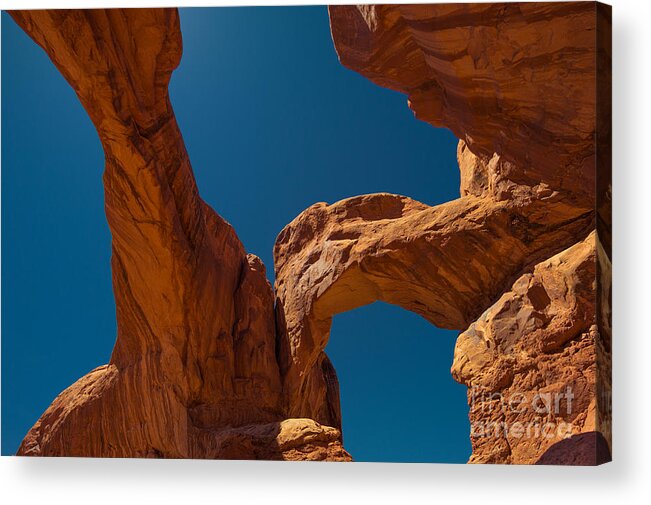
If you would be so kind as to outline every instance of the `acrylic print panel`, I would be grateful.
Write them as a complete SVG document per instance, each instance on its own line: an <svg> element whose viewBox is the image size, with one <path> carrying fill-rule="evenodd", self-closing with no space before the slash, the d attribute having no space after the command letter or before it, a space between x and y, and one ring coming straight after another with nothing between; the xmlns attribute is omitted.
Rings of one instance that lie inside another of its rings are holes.
<svg viewBox="0 0 651 505"><path fill-rule="evenodd" d="M543 3L16 11L2 13L2 292L2 453L33 456L124 457L593 465L611 460L610 7L592 2Z"/></svg>

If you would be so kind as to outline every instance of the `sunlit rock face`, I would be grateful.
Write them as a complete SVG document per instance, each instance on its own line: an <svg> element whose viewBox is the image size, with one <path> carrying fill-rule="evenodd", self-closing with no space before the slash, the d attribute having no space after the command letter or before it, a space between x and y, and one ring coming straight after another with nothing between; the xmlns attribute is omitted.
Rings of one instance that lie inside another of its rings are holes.
<svg viewBox="0 0 651 505"><path fill-rule="evenodd" d="M610 435L609 420L598 399L599 393L610 389L609 384L598 372L605 364L598 364L598 356L606 354L605 343L595 320L595 293L597 254L596 235L594 231L584 240L534 267L532 271L524 274L457 339L452 374L455 379L468 386L473 449L472 463L536 463L554 444L563 443L572 435L601 432ZM593 457L597 455L597 448L593 446Z"/></svg>
<svg viewBox="0 0 651 505"><path fill-rule="evenodd" d="M315 203L282 229L274 247L275 291L270 285L260 258L246 253L233 228L201 200L166 88L181 58L182 44L176 9L12 12L17 22L44 50L74 89L96 127L105 152L104 185L107 217L112 235L112 269L119 332L110 362L86 375L58 396L25 438L18 454L39 455L266 459L351 460L341 443L341 415L337 374L325 353L333 315L380 299L419 314L435 325L460 331L451 374L469 387L472 462L593 464L609 459L610 287L609 182L595 177L596 139L608 139L608 129L596 130L598 43L594 33L608 23L608 14L589 3L329 7L333 40L342 63L379 84L406 93L417 118L451 129L459 138L460 199L432 207L397 194L362 195L331 204ZM555 437L519 437L512 427L517 421L528 427L555 423ZM524 413L508 410L517 394L532 410ZM486 425L507 427L487 437ZM597 220L594 201L601 202Z"/></svg>
<svg viewBox="0 0 651 505"><path fill-rule="evenodd" d="M363 195L330 205L316 204L302 213L279 234L275 250L277 307L283 308L286 333L279 335L285 351L282 363L286 395L297 388L302 394L287 397L292 415L308 416L337 426L336 396L323 366L332 315L380 299L418 313L437 326L462 330L452 370L456 379L469 386L470 419L473 426L502 424L507 429L493 433L472 433L473 451L470 462L595 464L610 459L610 232L609 136L610 10L590 3L521 4L473 4L330 6L332 38L342 63L380 85L406 93L416 118L450 129L461 139L457 153L461 175L460 199L432 208L398 195ZM498 400L518 393L533 404L552 395L559 408L514 414L497 407ZM530 425L563 424L552 437L508 431L517 422Z"/></svg>
<svg viewBox="0 0 651 505"><path fill-rule="evenodd" d="M134 10L26 11L11 13L16 21L47 53L75 91L94 124L104 147L106 162L104 176L106 212L112 235L112 271L117 310L118 335L110 363L89 373L57 397L23 441L18 454L41 455L201 458L207 457L297 459L350 459L340 446L338 430L304 420L285 421L280 373L276 358L274 297L261 260L246 253L233 228L200 199L188 157L168 96L169 78L181 59L182 45L178 14L175 9L138 9Z"/></svg>
<svg viewBox="0 0 651 505"><path fill-rule="evenodd" d="M328 393L327 381L323 379L323 352L328 340L332 317L338 313L379 300L398 305L417 313L439 327L464 330L504 289L513 277L536 261L546 258L590 229L591 215L582 213L572 214L564 204L545 203L535 196L501 201L469 195L434 208L398 195L376 194L351 198L331 205L317 204L306 210L283 230L277 240L275 250L277 306L284 308L286 361L281 362L287 393L299 389L303 394L288 398L291 415L313 417L320 422L337 426L340 421L330 415L338 410L326 401L328 394L337 396L335 391Z"/></svg>
<svg viewBox="0 0 651 505"><path fill-rule="evenodd" d="M592 206L594 201L595 164L596 50L597 4L584 2L554 3L511 3L351 6L332 6L330 12L333 40L342 63L380 85L406 93L416 117L433 125L449 128L477 155L490 156L497 153L518 166L517 178L528 184L543 181L555 190L569 190L577 204Z"/></svg>

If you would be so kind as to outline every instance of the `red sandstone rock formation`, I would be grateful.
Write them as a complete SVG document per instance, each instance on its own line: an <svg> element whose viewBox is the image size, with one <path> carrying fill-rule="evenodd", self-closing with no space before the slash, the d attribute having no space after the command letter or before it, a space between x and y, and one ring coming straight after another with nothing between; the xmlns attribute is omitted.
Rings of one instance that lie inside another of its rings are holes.
<svg viewBox="0 0 651 505"><path fill-rule="evenodd" d="M553 445L572 435L598 431L609 435L608 421L599 411L597 394L600 388L610 388L607 383L599 383L597 354L605 352L595 317L596 251L596 235L594 231L584 240L536 266L532 272L524 274L487 310L457 340L452 373L455 379L469 387L470 418L473 434L473 463L535 463Z"/></svg>
<svg viewBox="0 0 651 505"><path fill-rule="evenodd" d="M117 309L118 335L110 363L91 372L58 396L24 440L18 454L85 456L131 456L255 458L262 440L278 440L277 448L267 447L264 456L316 459L348 457L337 445L336 430L301 420L286 421L296 433L285 434L284 410L281 401L281 381L275 354L274 296L260 259L246 253L233 228L201 200L168 96L168 82L181 57L182 45L177 10L140 9L73 11L24 11L11 13L16 21L47 53L75 91L97 129L104 148L106 163L104 177L106 212L112 235L112 270ZM228 449L219 452L225 440L250 438L248 444L227 442Z"/></svg>
<svg viewBox="0 0 651 505"><path fill-rule="evenodd" d="M572 412L548 414L549 420L571 422L570 438L473 437L472 462L593 464L608 457L610 440L608 407L610 335L609 314L609 184L599 179L595 190L595 153L606 153L593 139L608 139L609 129L596 130L597 67L608 63L597 58L595 30L608 20L592 3L330 7L332 34L341 62L382 85L407 93L417 117L452 129L460 138L461 198L434 208L395 194L367 195L308 208L282 231L275 246L276 302L260 259L246 253L232 228L200 199L167 93L168 81L182 54L178 18L175 10L35 11L12 13L17 22L43 47L77 93L99 132L106 154L106 210L113 237L113 274L119 333L110 363L91 372L58 396L24 440L19 454L57 455L350 460L341 445L339 393L336 373L324 352L333 315L379 299L397 304L440 326L462 330L452 370L456 379L470 386L471 422L534 421L533 414L506 413L492 408L499 399L521 392L528 398L569 386L575 395ZM599 219L595 217L595 198L600 202ZM597 239L594 223L603 225Z"/></svg>
<svg viewBox="0 0 651 505"><path fill-rule="evenodd" d="M281 362L287 392L298 388L303 394L288 398L292 415L307 415L337 425L321 369L332 315L379 299L398 304L443 327L463 329L483 312L483 316L460 336L453 368L454 377L488 395L487 401L471 402L471 421L533 421L537 412L510 417L483 409L496 398L525 392L529 399L565 385L576 395L572 412L547 419L571 421L570 433L583 433L572 443L583 451L580 457L568 449L570 439L474 437L471 462L529 463L544 462L593 464L609 459L610 431L610 277L609 90L610 60L609 8L591 3L525 3L352 6L330 6L333 40L342 63L379 84L409 94L409 104L418 118L450 129L460 137L458 156L461 173L461 200L431 208L391 195L374 195L309 208L280 234L275 250L277 306L285 308L287 361ZM600 235L586 235L596 225ZM506 285L522 275L509 291Z"/></svg>
<svg viewBox="0 0 651 505"><path fill-rule="evenodd" d="M529 181L545 181L553 189L570 191L577 202L591 207L594 201L595 162L596 50L597 7L593 2L564 2L546 3L511 3L354 6L330 7L333 40L342 63L380 85L408 94L410 106L417 117L434 125L450 128L477 155L489 156L498 153L519 167L519 176Z"/></svg>
<svg viewBox="0 0 651 505"><path fill-rule="evenodd" d="M284 229L278 237L275 248L276 292L286 320L288 360L282 363L291 416L312 417L322 423L338 426L340 421L328 415L334 406L322 403L325 393L321 370L332 318L336 314L379 300L395 304L417 313L440 328L465 329L505 289L512 278L524 269L556 252L590 230L592 213L573 213L547 193L534 190L522 198L499 201L469 196L433 208L398 195L380 194L355 197L331 205L316 204L305 211ZM302 391L301 395L292 395L293 391Z"/></svg>
<svg viewBox="0 0 651 505"><path fill-rule="evenodd" d="M610 442L607 406L598 401L598 393L609 392L609 346L597 329L595 296L597 279L596 233L592 232L580 243L562 251L594 227L594 213L573 215L565 205L556 205L547 191L517 186L506 201L495 197L501 186L511 184L495 175L509 173L496 155L490 160L477 158L461 143L458 154L462 175L462 198L433 208L398 195L380 194L350 198L332 205L316 204L302 213L278 236L275 250L277 306L285 309L287 361L282 362L286 392L301 391L300 395L287 396L291 417L309 417L339 427L338 411L330 398L337 398L322 369L333 315L380 299L418 313L437 326L458 329L470 328L460 335L452 369L454 378L469 386L470 422L477 427L490 425L490 433L474 433L472 462L532 464L552 445L573 434L601 431ZM567 387L576 398L564 416L553 411L544 415L530 407L526 411L504 412L499 398L507 403L518 394L533 402L535 397L566 393ZM503 434L494 430L517 423L536 431L548 423L562 424L551 436ZM601 253L605 283L609 280L609 258ZM579 461L595 463L586 455ZM510 289L512 281L525 272Z"/></svg>

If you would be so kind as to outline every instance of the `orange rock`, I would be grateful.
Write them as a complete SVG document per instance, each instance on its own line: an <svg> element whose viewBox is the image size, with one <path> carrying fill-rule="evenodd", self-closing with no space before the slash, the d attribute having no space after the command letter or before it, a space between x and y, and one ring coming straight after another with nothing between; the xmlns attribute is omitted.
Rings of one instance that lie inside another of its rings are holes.
<svg viewBox="0 0 651 505"><path fill-rule="evenodd" d="M214 456L226 459L253 459L299 461L351 461L351 456L342 448L340 431L334 428L321 425L310 419L287 419L279 423L271 423L260 425L252 425L221 431L214 452Z"/></svg>
<svg viewBox="0 0 651 505"><path fill-rule="evenodd" d="M313 418L322 423L338 427L340 420L329 416L335 406L324 403L328 390L323 376L324 350L328 340L332 317L338 313L380 300L414 311L437 326L452 329L465 329L505 288L507 282L529 265L548 257L587 233L593 225L593 214L582 209L578 215L558 199L545 191L532 190L520 198L499 201L470 195L442 205L431 207L399 195L381 194L354 197L331 205L315 204L302 213L279 234L275 248L277 309L284 310L285 331L278 336L282 341L281 367L285 377L285 390L291 416ZM294 391L304 392L297 396Z"/></svg>
<svg viewBox="0 0 651 505"><path fill-rule="evenodd" d="M490 156L496 153L521 167L520 175L530 181L543 181L556 191L570 190L580 205L594 204L595 166L595 117L597 90L596 72L598 11L604 11L592 2L516 3L401 5L329 6L333 39L341 62L382 86L406 93L415 116L433 125L448 128L477 155Z"/></svg>
<svg viewBox="0 0 651 505"><path fill-rule="evenodd" d="M583 241L535 266L532 272L523 275L487 310L457 340L452 370L453 378L469 387L468 394L473 448L472 463L501 463L530 464L538 462L553 445L562 443L571 435L600 432L607 436L604 447L609 451L610 437L609 416L599 399L610 394L610 383L599 371L606 371L603 364L598 364L597 355L609 355L610 351L597 326L594 300L596 277L596 235L594 231ZM597 464L597 451L593 446L592 460L587 453L582 456L583 464Z"/></svg>
<svg viewBox="0 0 651 505"><path fill-rule="evenodd" d="M112 271L117 310L117 338L109 366L95 370L62 393L25 438L18 454L108 456L220 457L213 449L221 430L245 425L279 422L285 418L281 402L281 381L275 355L275 323L272 292L260 259L246 253L233 228L200 199L188 157L166 90L172 72L180 61L182 44L177 10L170 9L70 11L21 11L11 13L21 27L43 48L74 89L96 127L106 154L104 179L106 212L112 235Z"/></svg>
<svg viewBox="0 0 651 505"><path fill-rule="evenodd" d="M433 207L392 194L361 195L332 204L318 203L305 210L279 234L274 250L276 281L274 294L259 258L247 254L232 227L200 199L186 150L169 101L166 85L182 54L177 11L165 9L13 12L14 18L47 53L77 93L97 129L105 151L106 212L113 239L112 269L119 330L110 363L91 372L59 395L24 439L18 454L40 455L351 460L341 443L341 417L337 375L324 351L333 315L380 299L416 312L437 326L461 330L451 373L469 388L472 425L534 423L537 415L493 408L498 400L519 393L531 403L537 395L564 394L544 420L569 424L566 438L517 437L515 433L491 437L473 436L472 462L594 464L610 458L610 241L609 126L597 127L597 113L607 118L609 109L596 99L609 85L609 51L608 12L592 3L524 3L355 6L330 7L333 40L343 63L380 84L407 93L416 116L459 135L460 199Z"/></svg>
<svg viewBox="0 0 651 505"><path fill-rule="evenodd" d="M337 419L328 418L328 388L321 365L333 314L379 299L400 305L443 327L460 329L485 312L459 339L453 372L457 379L490 395L487 400L471 401L471 422L514 424L514 419L486 408L495 402L491 395L511 395L517 391L530 398L565 385L575 394L574 411L559 419L571 421L570 438L552 441L545 438L473 437L473 462L594 464L609 460L610 432L610 8L596 3L521 3L513 4L471 4L330 6L332 37L342 63L380 85L406 93L415 116L436 126L446 126L461 138L458 151L462 199L429 209L393 195L373 195L309 208L280 234L276 248L276 292L286 316L286 358L282 362L286 394L299 386L305 394L288 398L292 415L308 415L336 425ZM383 201L401 201L405 211L396 213ZM360 208L380 209L368 220ZM517 414L516 419L531 422L533 416ZM505 284L524 274L510 290ZM600 236L586 234L597 226Z"/></svg>

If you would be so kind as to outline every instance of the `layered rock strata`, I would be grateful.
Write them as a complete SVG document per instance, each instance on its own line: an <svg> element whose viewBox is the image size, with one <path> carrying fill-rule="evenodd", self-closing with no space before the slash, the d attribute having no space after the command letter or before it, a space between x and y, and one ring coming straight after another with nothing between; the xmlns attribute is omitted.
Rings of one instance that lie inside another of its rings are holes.
<svg viewBox="0 0 651 505"><path fill-rule="evenodd" d="M555 189L566 190L576 204L594 206L595 157L596 62L597 4L590 2L512 3L342 6L330 7L332 35L341 63L379 84L407 94L410 106L416 117L433 125L449 128L476 154L489 157L496 153L518 166L517 177L529 181L544 181Z"/></svg>
<svg viewBox="0 0 651 505"><path fill-rule="evenodd" d="M608 421L599 411L597 397L600 390L610 387L605 383L599 383L597 358L604 353L604 343L595 318L595 289L597 270L596 233L592 232L586 239L534 267L532 271L524 274L457 339L452 374L456 380L468 386L473 453L471 463L536 463L554 444L567 444L571 436L590 433L597 444L596 432L610 434ZM583 458L596 457L597 446L571 451Z"/></svg>
<svg viewBox="0 0 651 505"><path fill-rule="evenodd" d="M608 153L609 127L596 128L597 97L608 88L609 76L595 82L596 69L609 73L609 12L590 3L352 6L329 7L333 40L342 63L381 85L406 93L417 117L437 126L447 126L459 137L460 199L433 207L395 194L363 195L332 204L318 203L303 212L279 234L274 251L276 275L275 293L268 283L262 261L246 252L231 226L201 200L166 89L182 48L177 10L161 9L13 12L15 20L46 52L76 92L97 129L105 152L105 210L113 238L112 270L119 332L110 362L86 375L58 396L24 439L18 454L37 455L351 460L342 446L338 375L324 352L333 315L380 299L416 312L435 325L460 331L451 373L468 386L474 462L596 464L610 456L610 195ZM533 431L553 422L556 437L518 436L514 424ZM514 396L529 410L511 411Z"/></svg>
<svg viewBox="0 0 651 505"><path fill-rule="evenodd" d="M461 172L461 199L433 208L397 196L375 195L309 208L282 232L276 246L276 292L287 321L286 346L290 359L280 363L285 376L285 392L298 388L303 394L289 399L291 412L335 423L320 365L333 314L377 300L398 304L443 327L462 330L483 313L459 338L452 375L468 386L471 424L563 424L567 432L550 437L498 431L492 435L474 433L471 462L596 464L610 457L610 97L610 8L596 3L551 3L330 6L332 37L342 63L378 84L407 94L416 117L436 126L446 126L461 138L457 155ZM557 407L509 416L493 406L497 399L519 395L536 406L563 385L566 391L556 391ZM575 400L573 405L562 404L562 394Z"/></svg>
<svg viewBox="0 0 651 505"><path fill-rule="evenodd" d="M98 368L61 393L23 441L18 454L139 457L152 455L177 458L236 457L252 458L257 454L244 449L219 451L226 429L231 439L251 437L254 446L270 438L270 427L285 420L281 394L281 380L276 358L274 297L261 260L245 251L233 228L200 199L190 163L168 96L169 78L181 59L182 45L178 13L175 9L118 9L77 11L23 11L11 13L15 20L46 52L75 91L96 128L105 152L104 188L106 213L112 236L112 272L117 311L117 340L108 366ZM335 441L334 430L309 423L319 445L319 457L306 450L306 458L317 459L334 454L340 460L344 452L327 449ZM290 453L279 442L278 455L301 458L302 437L292 437ZM237 432L234 428L261 424L261 432L255 428Z"/></svg>

